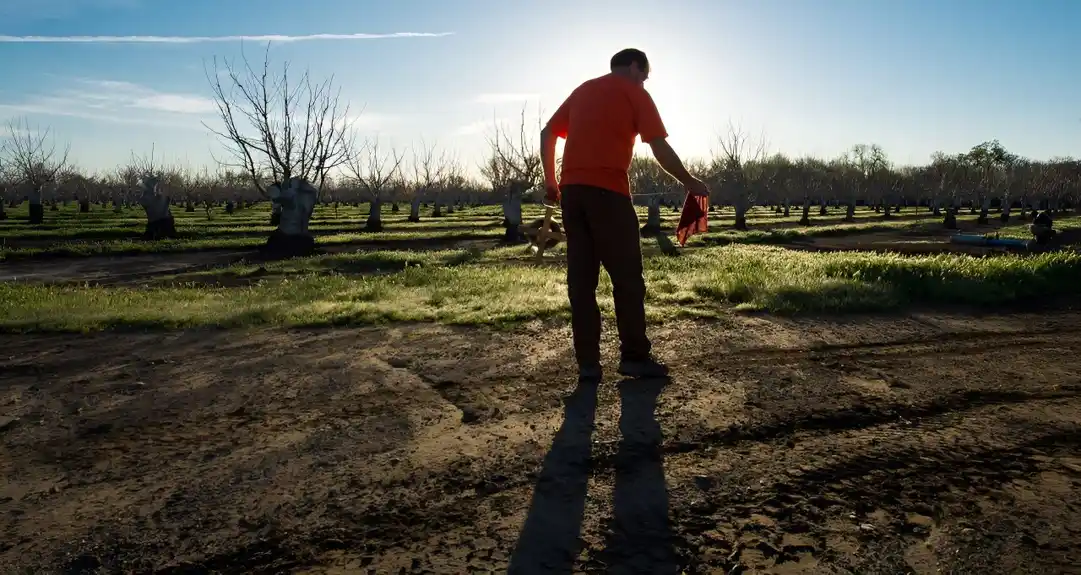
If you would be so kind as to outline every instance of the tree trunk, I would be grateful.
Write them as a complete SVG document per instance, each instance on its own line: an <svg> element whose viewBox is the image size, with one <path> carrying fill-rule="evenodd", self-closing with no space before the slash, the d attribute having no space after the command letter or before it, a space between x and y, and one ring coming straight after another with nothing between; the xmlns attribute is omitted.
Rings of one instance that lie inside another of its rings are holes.
<svg viewBox="0 0 1081 575"><path fill-rule="evenodd" d="M645 237L650 237L660 233L661 221L660 200L659 196L653 196L649 198L647 213L647 221L640 231L641 235Z"/></svg>
<svg viewBox="0 0 1081 575"><path fill-rule="evenodd" d="M522 213L521 192L515 187L511 187L508 191L506 199L504 200L503 207L505 231L504 242L509 243L519 243L522 239L522 235L519 227L522 222Z"/></svg>
<svg viewBox="0 0 1081 575"><path fill-rule="evenodd" d="M90 213L90 203L88 199L79 199L79 213Z"/></svg>
<svg viewBox="0 0 1081 575"><path fill-rule="evenodd" d="M283 208L281 204L277 202L273 202L272 207L270 219L270 225L280 227L281 223L282 212Z"/></svg>
<svg viewBox="0 0 1081 575"><path fill-rule="evenodd" d="M846 210L846 215L843 221L850 222L855 221L856 200L854 197L849 199Z"/></svg>
<svg viewBox="0 0 1081 575"><path fill-rule="evenodd" d="M410 213L407 219L410 222L420 222L420 217L421 201L419 195L413 198L411 202Z"/></svg>
<svg viewBox="0 0 1081 575"><path fill-rule="evenodd" d="M979 225L985 225L989 223L989 214L991 199L990 194L981 194L980 211L977 221Z"/></svg>
<svg viewBox="0 0 1081 575"><path fill-rule="evenodd" d="M262 250L283 256L306 255L313 251L315 242L308 229L312 213L317 200L318 191L306 181L292 177L279 187L271 187L272 214L278 213L277 229L271 234Z"/></svg>
<svg viewBox="0 0 1081 575"><path fill-rule="evenodd" d="M42 203L42 191L39 189L35 189L29 195L29 224L42 224L44 220L44 207Z"/></svg>
<svg viewBox="0 0 1081 575"><path fill-rule="evenodd" d="M952 206L947 208L944 218L943 224L946 229L957 229L956 214L956 208Z"/></svg>
<svg viewBox="0 0 1081 575"><path fill-rule="evenodd" d="M784 201L783 210L783 214L785 218L791 217L790 216L791 201L787 199L787 197Z"/></svg>
<svg viewBox="0 0 1081 575"><path fill-rule="evenodd" d="M168 198L159 194L145 193L140 202L144 208L147 218L147 224L142 239L151 240L176 237L175 224Z"/></svg>
<svg viewBox="0 0 1081 575"><path fill-rule="evenodd" d="M1001 200L1002 210L1001 208L1000 221L1003 223L1007 223L1010 218L1012 207L1012 203L1008 195L1004 195Z"/></svg>
<svg viewBox="0 0 1081 575"><path fill-rule="evenodd" d="M933 217L937 217L941 216L940 199L936 196L931 199L931 209Z"/></svg>
<svg viewBox="0 0 1081 575"><path fill-rule="evenodd" d="M811 205L811 200L809 196L804 198L802 205L801 217L799 221L800 225L810 225L811 221L809 216Z"/></svg>
<svg viewBox="0 0 1081 575"><path fill-rule="evenodd" d="M369 204L370 207L364 230L370 232L379 232L383 231L383 226L381 218L382 199L377 195Z"/></svg>

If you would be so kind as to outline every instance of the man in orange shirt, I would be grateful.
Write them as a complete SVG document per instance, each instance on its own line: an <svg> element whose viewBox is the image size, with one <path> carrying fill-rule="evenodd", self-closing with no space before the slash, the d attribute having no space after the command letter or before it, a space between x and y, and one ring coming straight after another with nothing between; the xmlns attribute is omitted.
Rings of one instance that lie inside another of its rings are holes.
<svg viewBox="0 0 1081 575"><path fill-rule="evenodd" d="M690 175L666 139L668 135L651 95L642 87L651 70L644 52L628 48L613 55L610 64L611 73L586 81L575 89L552 116L541 132L541 151L548 201L561 203L563 226L567 238L568 292L571 307L574 347L581 382L601 380L600 349L601 320L596 295L601 264L611 276L621 356L617 373L629 377L666 377L669 368L651 357L651 344L646 334L645 289L637 214L631 198L628 174L636 137L649 144L658 163L693 195L703 196L709 193L704 183ZM555 148L557 138L566 138L560 181L555 179Z"/></svg>

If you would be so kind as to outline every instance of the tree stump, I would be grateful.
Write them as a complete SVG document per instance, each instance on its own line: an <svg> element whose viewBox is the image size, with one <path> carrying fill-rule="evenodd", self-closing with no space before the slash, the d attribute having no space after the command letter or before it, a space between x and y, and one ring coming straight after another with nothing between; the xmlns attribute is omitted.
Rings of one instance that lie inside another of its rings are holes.
<svg viewBox="0 0 1081 575"><path fill-rule="evenodd" d="M29 206L29 224L42 224L44 221L44 206L40 203L31 203Z"/></svg>
<svg viewBox="0 0 1081 575"><path fill-rule="evenodd" d="M173 217L170 215L167 217L148 222L142 237L142 239L151 241L176 237L175 222Z"/></svg>
<svg viewBox="0 0 1081 575"><path fill-rule="evenodd" d="M651 237L657 235L661 230L661 225L660 202L657 196L651 198L648 206L647 217L647 222L640 230L641 237Z"/></svg>
<svg viewBox="0 0 1081 575"><path fill-rule="evenodd" d="M291 178L285 182L270 185L268 191L274 206L272 213L278 216L278 227L270 236L261 251L277 256L290 257L311 254L315 248L315 241L307 228L315 205L318 192L311 184L298 178Z"/></svg>
<svg viewBox="0 0 1081 575"><path fill-rule="evenodd" d="M260 249L261 252L267 253L277 257L294 257L311 255L315 250L315 242L314 237L309 234L297 234L299 235L286 234L279 230L275 230L270 235L266 243Z"/></svg>

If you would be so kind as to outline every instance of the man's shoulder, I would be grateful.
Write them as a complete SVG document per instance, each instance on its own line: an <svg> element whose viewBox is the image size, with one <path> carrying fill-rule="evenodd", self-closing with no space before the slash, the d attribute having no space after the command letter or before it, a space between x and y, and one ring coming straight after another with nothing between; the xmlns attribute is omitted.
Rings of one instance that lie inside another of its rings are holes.
<svg viewBox="0 0 1081 575"><path fill-rule="evenodd" d="M587 95L594 94L599 97L606 96L610 96L614 93L621 93L633 95L639 95L644 92L644 88L631 82L625 80L614 74L609 73L586 80L572 91L572 95Z"/></svg>

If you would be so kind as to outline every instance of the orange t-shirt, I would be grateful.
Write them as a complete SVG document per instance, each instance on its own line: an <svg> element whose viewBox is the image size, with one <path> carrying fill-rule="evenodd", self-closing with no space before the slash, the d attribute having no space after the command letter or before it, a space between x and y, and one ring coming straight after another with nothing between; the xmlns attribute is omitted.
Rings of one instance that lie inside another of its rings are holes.
<svg viewBox="0 0 1081 575"><path fill-rule="evenodd" d="M636 135L645 143L668 135L652 97L642 86L615 74L608 74L586 81L574 90L553 115L547 127L554 136L566 139L562 160L560 185L577 184L590 185L630 195L628 173L631 163Z"/></svg>

